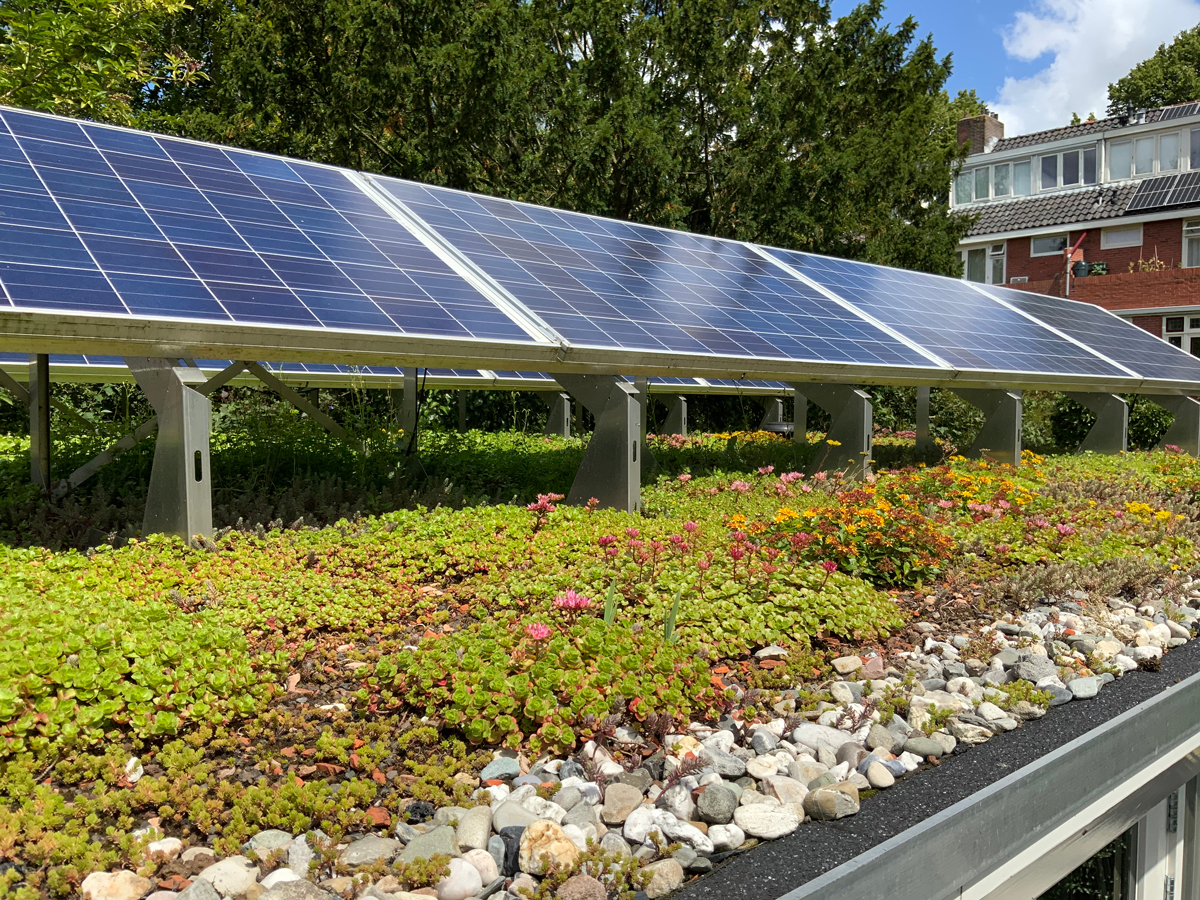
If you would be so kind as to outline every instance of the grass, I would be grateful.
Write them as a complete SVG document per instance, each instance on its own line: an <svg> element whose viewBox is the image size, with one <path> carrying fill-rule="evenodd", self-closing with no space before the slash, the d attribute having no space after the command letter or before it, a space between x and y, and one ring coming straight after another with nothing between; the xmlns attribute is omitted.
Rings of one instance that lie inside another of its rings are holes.
<svg viewBox="0 0 1200 900"><path fill-rule="evenodd" d="M6 492L10 544L0 554L0 810L0 856L20 865L0 875L0 896L31 897L70 894L89 871L142 862L131 830L151 818L165 831L230 852L260 828L322 829L334 837L364 828L369 807L397 816L410 798L469 806L473 778L497 744L564 754L626 720L654 731L736 710L747 719L817 701L830 656L885 643L909 623L914 602L964 578L995 586L990 614L1032 603L1068 582L1114 593L1158 585L1198 568L1200 463L1180 454L1028 458L1018 470L964 461L898 470L862 484L793 475L804 459L790 443L763 433L652 440L660 475L645 487L643 514L564 507L551 494L566 492L583 443L515 434L426 435L420 474L383 450L357 463L299 424L267 443L244 446L228 435L213 444L219 507L226 529L204 550L173 539L132 536L146 460L123 459L127 490L105 482L46 511ZM0 480L15 489L28 462L22 441L4 441ZM126 536L91 553L61 548L89 529ZM792 650L786 665L762 668L750 654L770 642ZM124 520L93 521L100 500L125 497ZM123 766L135 754L148 774L130 786ZM883 451L903 460L906 442L889 438ZM812 690L791 701L780 694L803 680ZM35 545L38 533L57 537L58 550Z"/></svg>

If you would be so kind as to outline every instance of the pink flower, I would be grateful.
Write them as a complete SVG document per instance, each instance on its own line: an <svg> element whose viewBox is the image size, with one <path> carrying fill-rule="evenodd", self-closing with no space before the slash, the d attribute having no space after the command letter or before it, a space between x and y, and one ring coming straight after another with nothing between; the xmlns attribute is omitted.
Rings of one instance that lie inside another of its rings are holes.
<svg viewBox="0 0 1200 900"><path fill-rule="evenodd" d="M734 546L730 548L730 556L735 562L744 558L746 554L744 550L739 546Z"/></svg>
<svg viewBox="0 0 1200 900"><path fill-rule="evenodd" d="M1067 536L1075 533L1076 529L1069 525L1061 523L1056 525L1056 529L1061 536Z"/></svg>
<svg viewBox="0 0 1200 900"><path fill-rule="evenodd" d="M748 482L737 480L730 484L730 489L739 493L744 493L750 490L751 486Z"/></svg>
<svg viewBox="0 0 1200 900"><path fill-rule="evenodd" d="M636 549L644 546L644 542L639 539L631 539L629 542L629 546Z"/></svg>
<svg viewBox="0 0 1200 900"><path fill-rule="evenodd" d="M663 542L655 540L650 543L650 547L653 552L656 553L662 552L665 548L665 544Z"/></svg>
<svg viewBox="0 0 1200 900"><path fill-rule="evenodd" d="M687 473L683 473L677 477L677 480L682 483L686 483L692 479L691 475Z"/></svg>
<svg viewBox="0 0 1200 900"><path fill-rule="evenodd" d="M786 483L780 481L773 486L776 494L780 497L788 496L792 496L792 491L788 488Z"/></svg>
<svg viewBox="0 0 1200 900"><path fill-rule="evenodd" d="M588 608L592 602L591 598L578 594L572 589L568 589L564 595L559 596L554 599L554 605L559 608L574 611L576 611Z"/></svg>
<svg viewBox="0 0 1200 900"><path fill-rule="evenodd" d="M608 547L605 552L607 556L611 558L615 558L619 553L619 548L615 547Z"/></svg>
<svg viewBox="0 0 1200 900"><path fill-rule="evenodd" d="M768 575L774 574L777 570L778 572L778 567L772 564L768 563L763 563L761 566L762 571Z"/></svg>
<svg viewBox="0 0 1200 900"><path fill-rule="evenodd" d="M708 493L711 495L715 495L719 493L720 489L714 486L708 489Z"/></svg>
<svg viewBox="0 0 1200 900"><path fill-rule="evenodd" d="M801 486L801 492L807 493L812 491L812 486L807 484Z"/></svg>
<svg viewBox="0 0 1200 900"><path fill-rule="evenodd" d="M548 639L553 631L546 625L542 623L531 623L525 627L525 634L531 639L538 642Z"/></svg>
<svg viewBox="0 0 1200 900"><path fill-rule="evenodd" d="M1051 527L1051 523L1043 518L1034 518L1031 524L1036 527L1043 528L1047 528Z"/></svg>
<svg viewBox="0 0 1200 900"><path fill-rule="evenodd" d="M744 532L736 531L731 534L731 539L737 543L742 543L746 542L748 535Z"/></svg>
<svg viewBox="0 0 1200 900"><path fill-rule="evenodd" d="M683 544L684 540L683 536L678 534L670 536L669 541L677 547L682 544Z"/></svg>
<svg viewBox="0 0 1200 900"><path fill-rule="evenodd" d="M808 546L814 539L813 535L803 532L797 532L791 535L789 539L794 549L801 550Z"/></svg>
<svg viewBox="0 0 1200 900"><path fill-rule="evenodd" d="M697 567L702 571L707 571L711 565L711 561L706 559L702 559L697 561Z"/></svg>
<svg viewBox="0 0 1200 900"><path fill-rule="evenodd" d="M608 535L599 537L598 542L599 546L603 547L607 547L612 544L616 543L618 539L614 536Z"/></svg>
<svg viewBox="0 0 1200 900"><path fill-rule="evenodd" d="M785 473L780 476L780 480L785 484L789 484L801 479L804 477L802 473L794 471Z"/></svg>
<svg viewBox="0 0 1200 900"><path fill-rule="evenodd" d="M937 505L943 509L949 509L955 506L954 501L946 500L940 500Z"/></svg>
<svg viewBox="0 0 1200 900"><path fill-rule="evenodd" d="M827 480L828 475L825 471L820 471L812 476L813 480L819 481L823 481Z"/></svg>
<svg viewBox="0 0 1200 900"><path fill-rule="evenodd" d="M695 533L698 529L698 524L693 521L684 522L683 529L689 533Z"/></svg>
<svg viewBox="0 0 1200 900"><path fill-rule="evenodd" d="M827 573L831 575L838 570L838 564L834 561L830 560L822 561L821 568Z"/></svg>
<svg viewBox="0 0 1200 900"><path fill-rule="evenodd" d="M759 467L757 470L760 475L768 475L774 473L774 466L769 465L767 466Z"/></svg>
<svg viewBox="0 0 1200 900"><path fill-rule="evenodd" d="M1011 504L1008 500L1001 500L997 501L997 506L1002 509L1006 510L1011 508Z"/></svg>
<svg viewBox="0 0 1200 900"><path fill-rule="evenodd" d="M636 538L640 535L640 531L635 528L628 528L624 530L628 538Z"/></svg>

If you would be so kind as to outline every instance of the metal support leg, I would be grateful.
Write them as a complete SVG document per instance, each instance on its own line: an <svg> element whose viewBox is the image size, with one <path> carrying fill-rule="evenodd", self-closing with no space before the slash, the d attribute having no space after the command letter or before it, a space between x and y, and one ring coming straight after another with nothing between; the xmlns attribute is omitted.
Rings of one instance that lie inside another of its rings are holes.
<svg viewBox="0 0 1200 900"><path fill-rule="evenodd" d="M858 477L870 471L872 440L873 408L868 393L847 385L799 384L794 386L796 393L796 407L798 411L809 399L830 414L832 420L824 448L819 447L816 457L810 467L811 471L845 468L849 475Z"/></svg>
<svg viewBox="0 0 1200 900"><path fill-rule="evenodd" d="M171 359L127 358L126 363L157 413L158 433L142 532L176 534L189 541L197 535L212 535L212 526L209 439L211 404L209 398L191 387L204 384L205 379L200 370L177 366Z"/></svg>
<svg viewBox="0 0 1200 900"><path fill-rule="evenodd" d="M915 445L915 454L917 461L932 461L935 455L935 445L930 432L930 409L931 387L918 387L916 399L915 430L916 434Z"/></svg>
<svg viewBox="0 0 1200 900"><path fill-rule="evenodd" d="M808 399L806 394L802 393L797 387L794 393L793 414L793 429L792 438L793 444L807 446L807 411Z"/></svg>
<svg viewBox="0 0 1200 900"><path fill-rule="evenodd" d="M467 429L466 392L460 390L457 394L458 418L458 429L459 433L465 433Z"/></svg>
<svg viewBox="0 0 1200 900"><path fill-rule="evenodd" d="M951 389L954 393L983 412L986 418L972 446L966 454L969 458L989 458L1001 463L1016 465L1020 464L1022 447L1021 440L1023 403L1021 391L1007 391L999 389Z"/></svg>
<svg viewBox="0 0 1200 900"><path fill-rule="evenodd" d="M634 383L639 411L640 454L642 473L648 477L653 477L658 469L657 461L645 440L648 432L648 414L651 401L648 389L648 379L644 377L635 377Z"/></svg>
<svg viewBox="0 0 1200 900"><path fill-rule="evenodd" d="M548 436L556 436L567 438L571 437L571 398L569 394L561 392L538 392L540 396L550 409L547 422L543 433Z"/></svg>
<svg viewBox="0 0 1200 900"><path fill-rule="evenodd" d="M1067 392L1066 396L1089 409L1096 414L1096 421L1085 437L1078 449L1080 453L1088 451L1111 455L1128 451L1128 430L1129 408L1128 403L1119 395L1087 392Z"/></svg>
<svg viewBox="0 0 1200 900"><path fill-rule="evenodd" d="M45 354L30 354L28 395L29 399L31 482L49 492L51 485L51 440L50 417L51 406L49 368L49 357Z"/></svg>
<svg viewBox="0 0 1200 900"><path fill-rule="evenodd" d="M573 375L556 375L556 380L574 397L591 411L597 423L568 497L569 504L584 505L594 496L602 507L634 511L641 510L641 437L639 433L639 409L636 390L633 385L615 376Z"/></svg>
<svg viewBox="0 0 1200 900"><path fill-rule="evenodd" d="M687 400L685 396L675 396L670 406L664 428L666 434L686 436L688 432L687 413Z"/></svg>
<svg viewBox="0 0 1200 900"><path fill-rule="evenodd" d="M762 398L764 413L758 427L761 429L770 424L782 423L783 419L783 401L779 398L770 397L768 398Z"/></svg>
<svg viewBox="0 0 1200 900"><path fill-rule="evenodd" d="M1169 445L1178 447L1193 456L1200 456L1200 402L1190 397L1165 395L1148 395L1147 398L1173 414L1174 420L1158 445L1158 449L1164 449Z"/></svg>

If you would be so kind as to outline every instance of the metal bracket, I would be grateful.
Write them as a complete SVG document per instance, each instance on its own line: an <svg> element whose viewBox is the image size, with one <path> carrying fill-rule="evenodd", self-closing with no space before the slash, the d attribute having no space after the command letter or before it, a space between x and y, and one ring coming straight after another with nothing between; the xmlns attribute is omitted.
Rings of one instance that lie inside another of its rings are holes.
<svg viewBox="0 0 1200 900"><path fill-rule="evenodd" d="M759 424L759 429L764 429L767 425L781 423L783 420L783 399L775 397L769 397L765 398L760 398L764 409L764 413Z"/></svg>
<svg viewBox="0 0 1200 900"><path fill-rule="evenodd" d="M687 400L685 396L678 395L673 397L664 426L665 433L669 435L676 435L687 436L688 432L687 405Z"/></svg>
<svg viewBox="0 0 1200 900"><path fill-rule="evenodd" d="M1105 454L1116 454L1124 452L1128 449L1128 431L1129 405L1123 398L1114 394L1083 392L1067 392L1066 396L1095 413L1096 421L1078 448L1079 453L1088 451Z"/></svg>
<svg viewBox="0 0 1200 900"><path fill-rule="evenodd" d="M1019 465L1021 458L1022 404L1022 392L1015 390L949 388L957 395L983 412L986 418L972 446L965 455L971 458L987 457L1001 463Z"/></svg>
<svg viewBox="0 0 1200 900"><path fill-rule="evenodd" d="M659 466L646 441L646 436L648 432L648 414L651 401L648 389L648 379L644 377L635 377L634 386L637 393L637 401L639 408L639 428L641 455L641 465L643 474L652 478L656 475Z"/></svg>
<svg viewBox="0 0 1200 900"><path fill-rule="evenodd" d="M809 399L830 414L832 420L825 444L809 467L811 471L846 467L847 474L857 477L870 472L871 460L873 413L870 394L847 385L809 384L793 384L796 410L805 409ZM795 428L799 431L803 424L797 420Z"/></svg>
<svg viewBox="0 0 1200 900"><path fill-rule="evenodd" d="M936 455L936 446L930 432L930 421L931 387L917 387L916 396L915 430L916 434L915 449L915 456L918 461L932 462Z"/></svg>
<svg viewBox="0 0 1200 900"><path fill-rule="evenodd" d="M641 510L641 436L639 432L640 412L636 387L616 376L558 374L555 380L593 414L596 424L568 497L569 504L584 505L595 496L602 508L615 508L631 512Z"/></svg>
<svg viewBox="0 0 1200 900"><path fill-rule="evenodd" d="M203 375L197 370L176 365L174 361L154 358L127 358L125 362L157 413L158 434L143 525L143 534L160 533L177 534L189 542L197 535L212 535L212 520L209 445L209 433L211 418L211 401L192 386L203 384Z"/></svg>
<svg viewBox="0 0 1200 900"><path fill-rule="evenodd" d="M1174 420L1158 445L1158 449L1163 449L1169 445L1180 447L1184 451L1194 456L1200 456L1200 402L1190 397L1170 395L1147 395L1147 398L1174 415Z"/></svg>
<svg viewBox="0 0 1200 900"><path fill-rule="evenodd" d="M569 394L562 392L537 392L549 408L548 418L543 433L548 436L556 436L567 438L571 437L571 398Z"/></svg>

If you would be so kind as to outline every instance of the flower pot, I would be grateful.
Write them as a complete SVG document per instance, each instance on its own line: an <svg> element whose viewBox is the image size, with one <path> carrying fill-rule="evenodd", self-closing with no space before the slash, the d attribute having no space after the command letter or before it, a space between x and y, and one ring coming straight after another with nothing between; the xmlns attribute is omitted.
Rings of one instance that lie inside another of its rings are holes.
<svg viewBox="0 0 1200 900"><path fill-rule="evenodd" d="M1079 260L1073 263L1071 272L1073 276L1077 278L1086 277L1089 273L1089 267L1086 261L1082 260Z"/></svg>

